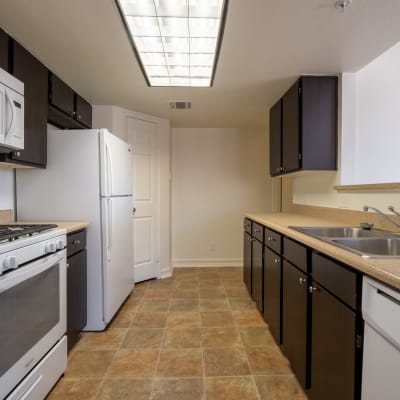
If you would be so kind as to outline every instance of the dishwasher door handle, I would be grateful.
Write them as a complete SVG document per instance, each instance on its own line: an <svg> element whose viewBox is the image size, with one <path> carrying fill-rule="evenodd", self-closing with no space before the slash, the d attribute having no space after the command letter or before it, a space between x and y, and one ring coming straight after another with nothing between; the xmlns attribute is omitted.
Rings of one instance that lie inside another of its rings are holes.
<svg viewBox="0 0 400 400"><path fill-rule="evenodd" d="M377 289L377 293L392 302L399 306L400 306L400 300L381 290L382 289Z"/></svg>

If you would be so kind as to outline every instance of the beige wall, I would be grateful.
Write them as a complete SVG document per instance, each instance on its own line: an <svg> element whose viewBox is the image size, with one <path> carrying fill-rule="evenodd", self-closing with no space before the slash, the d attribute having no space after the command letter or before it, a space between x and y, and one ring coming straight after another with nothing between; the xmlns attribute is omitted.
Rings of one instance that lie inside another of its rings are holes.
<svg viewBox="0 0 400 400"><path fill-rule="evenodd" d="M246 211L259 212L270 211L272 202L270 186L271 180L267 171L267 136L264 130L178 128L172 130L172 199L172 225L172 261L175 266L198 265L242 265L242 225L243 215Z"/></svg>
<svg viewBox="0 0 400 400"><path fill-rule="evenodd" d="M14 189L13 170L9 168L0 168L0 210L9 209L14 209L14 192L13 194Z"/></svg>

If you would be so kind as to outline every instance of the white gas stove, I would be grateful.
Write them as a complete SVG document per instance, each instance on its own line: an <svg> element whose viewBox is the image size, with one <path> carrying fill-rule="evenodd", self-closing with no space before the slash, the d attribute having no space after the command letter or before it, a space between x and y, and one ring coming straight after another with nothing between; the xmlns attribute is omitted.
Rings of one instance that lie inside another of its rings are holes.
<svg viewBox="0 0 400 400"><path fill-rule="evenodd" d="M67 361L66 322L66 231L54 225L0 225L0 313L1 317L0 332L0 399L14 400L19 399L34 400L43 399L65 370Z"/></svg>

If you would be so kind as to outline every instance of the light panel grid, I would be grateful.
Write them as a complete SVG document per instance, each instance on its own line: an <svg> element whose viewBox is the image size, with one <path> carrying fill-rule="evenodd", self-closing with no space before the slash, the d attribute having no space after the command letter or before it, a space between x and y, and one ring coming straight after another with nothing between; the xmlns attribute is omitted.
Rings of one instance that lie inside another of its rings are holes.
<svg viewBox="0 0 400 400"><path fill-rule="evenodd" d="M121 13L137 54L146 79L150 86L172 86L211 87L219 51L226 14L227 0L115 0Z"/></svg>

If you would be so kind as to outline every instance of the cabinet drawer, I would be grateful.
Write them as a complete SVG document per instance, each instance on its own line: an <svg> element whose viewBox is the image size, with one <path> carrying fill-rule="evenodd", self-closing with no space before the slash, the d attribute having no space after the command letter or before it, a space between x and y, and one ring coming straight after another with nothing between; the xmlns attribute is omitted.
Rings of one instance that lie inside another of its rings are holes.
<svg viewBox="0 0 400 400"><path fill-rule="evenodd" d="M67 239L67 257L68 257L86 248L86 232L87 231L83 230L82 231L74 232L70 234L68 234Z"/></svg>
<svg viewBox="0 0 400 400"><path fill-rule="evenodd" d="M356 299L357 287L356 285L357 277L356 273L347 269L341 265L319 254L313 253L312 258L312 275L314 280L338 297L350 306L355 309L357 304Z"/></svg>
<svg viewBox="0 0 400 400"><path fill-rule="evenodd" d="M252 234L252 221L250 219L246 218L244 220L244 230L250 234Z"/></svg>
<svg viewBox="0 0 400 400"><path fill-rule="evenodd" d="M276 253L281 254L282 236L279 234L267 228L265 228L265 244L270 248L276 252Z"/></svg>
<svg viewBox="0 0 400 400"><path fill-rule="evenodd" d="M307 274L307 248L304 246L290 239L285 237L283 240L283 253L284 257Z"/></svg>
<svg viewBox="0 0 400 400"><path fill-rule="evenodd" d="M257 239L261 242L263 242L263 238L264 228L263 226L257 223L253 222L252 225L252 233L253 237Z"/></svg>

